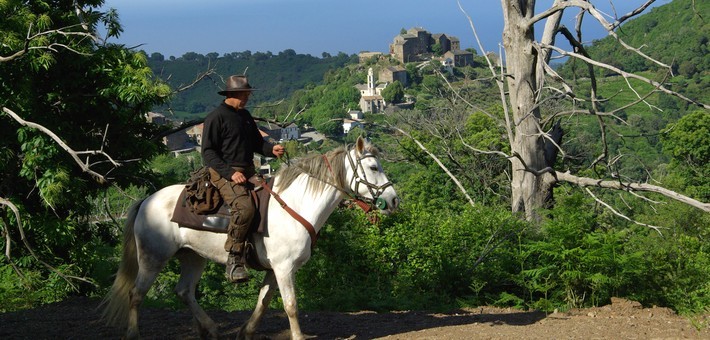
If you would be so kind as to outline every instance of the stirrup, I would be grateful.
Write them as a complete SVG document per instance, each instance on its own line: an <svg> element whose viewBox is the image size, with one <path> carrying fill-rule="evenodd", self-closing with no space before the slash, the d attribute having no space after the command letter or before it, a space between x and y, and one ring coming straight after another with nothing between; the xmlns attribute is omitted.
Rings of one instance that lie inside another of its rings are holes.
<svg viewBox="0 0 710 340"><path fill-rule="evenodd" d="M232 283L239 283L248 281L249 279L248 273L241 260L241 256L234 254L230 254L226 266L226 271L225 275L228 280Z"/></svg>

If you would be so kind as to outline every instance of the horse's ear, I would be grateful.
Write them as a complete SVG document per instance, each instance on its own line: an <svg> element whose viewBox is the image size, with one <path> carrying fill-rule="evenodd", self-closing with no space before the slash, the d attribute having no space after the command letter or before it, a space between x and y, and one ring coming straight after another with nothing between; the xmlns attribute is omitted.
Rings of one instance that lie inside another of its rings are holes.
<svg viewBox="0 0 710 340"><path fill-rule="evenodd" d="M357 155L361 155L364 154L365 150L365 142L364 138L360 135L357 140L355 150L356 148Z"/></svg>

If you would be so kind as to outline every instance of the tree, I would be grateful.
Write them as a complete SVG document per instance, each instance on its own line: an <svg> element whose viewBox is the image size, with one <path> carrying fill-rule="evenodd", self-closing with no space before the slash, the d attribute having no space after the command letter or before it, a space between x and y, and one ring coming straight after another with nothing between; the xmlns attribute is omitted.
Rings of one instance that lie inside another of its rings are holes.
<svg viewBox="0 0 710 340"><path fill-rule="evenodd" d="M0 7L0 14L4 19L0 24L0 35L5 39L0 46L0 77L5 85L0 90L0 102L2 106L0 133L7 137L0 140L0 172L3 176L0 186L0 204L16 208L13 214L3 209L0 218L0 230L5 238L6 256L10 256L10 235L18 235L8 230L12 224L24 229L26 243L42 244L42 254L76 264L78 276L86 269L95 230L87 220L91 213L90 200L101 194L109 183L121 187L149 179L151 175L146 166L147 160L163 149L160 142L150 139L159 129L146 121L144 114L157 104L164 102L170 93L170 88L153 78L145 55L98 39L97 25L104 24L109 38L122 32L114 11L104 13L92 12L91 8L102 5L102 1L38 1L35 6L27 6L21 1L4 2Z"/></svg>
<svg viewBox="0 0 710 340"><path fill-rule="evenodd" d="M443 49L440 43L437 42L431 46L431 52L435 54L433 55L440 56L443 54Z"/></svg>
<svg viewBox="0 0 710 340"><path fill-rule="evenodd" d="M679 176L684 183L684 191L689 192L694 198L705 201L710 200L710 158L710 115L701 111L696 111L683 117L675 124L668 127L663 135L663 149L672 155L671 167L677 170Z"/></svg>
<svg viewBox="0 0 710 340"><path fill-rule="evenodd" d="M645 166L636 162L641 157L622 145L633 135L642 136L659 132L663 125L652 131L634 130L622 112L643 105L647 111L660 112L647 100L651 96L671 96L701 108L706 116L710 106L663 83L674 68L646 54L638 47L631 46L616 33L621 24L645 11L654 1L650 1L611 22L595 6L594 1L556 0L548 8L540 9L535 0L501 0L504 21L503 42L505 61L501 63L485 54L488 68L496 82L503 113L489 112L478 104L473 92L451 85L444 74L433 70L451 91L438 91L440 96L450 96L448 108L429 106L440 112L481 112L496 120L509 147L505 150L490 150L465 143L467 136L457 127L445 130L440 127L428 130L452 164L462 164L447 138L458 137L468 151L481 156L497 155L509 161L510 203L512 211L523 213L529 221L539 219L539 210L554 205L553 193L556 186L566 183L579 186L592 198L618 216L630 219L603 199L607 189L631 192L628 196L650 201L649 192L680 201L705 211L710 211L710 205L656 184ZM591 57L583 44L582 22L590 18L606 30L619 49L664 71L663 78L654 79L624 70L622 60L599 60ZM564 56L584 65L584 80L565 79L550 66L553 54ZM598 76L603 73L614 75L624 87L623 91L630 94L622 102L611 94L600 93ZM572 31L561 24L564 14L573 9L579 10L576 28ZM421 84L430 91L436 88L428 75ZM593 137L585 145L578 137L585 134ZM474 23L469 18L473 34L477 35ZM559 46L571 46L570 51ZM479 41L479 50L485 51ZM468 107L462 110L461 103Z"/></svg>
<svg viewBox="0 0 710 340"><path fill-rule="evenodd" d="M161 53L155 52L151 54L150 59L152 61L161 62L165 60L164 56Z"/></svg>
<svg viewBox="0 0 710 340"><path fill-rule="evenodd" d="M506 102L506 126L508 139L511 144L512 190L511 204L513 211L524 211L528 219L535 219L537 209L545 207L551 200L553 186L560 182L568 182L583 186L596 186L604 188L633 191L655 191L693 205L710 212L710 204L706 204L650 184L615 180L614 155L608 152L608 125L619 119L615 115L619 109L607 111L600 107L594 72L596 68L610 71L627 79L634 79L654 87L654 91L658 91L710 108L665 87L662 83L589 58L582 43L581 21L589 14L597 22L627 50L667 70L672 68L646 55L639 49L628 45L614 32L623 22L638 15L655 1L650 1L613 22L608 22L591 1L556 1L544 11L536 11L536 0L518 1L502 0L504 22L503 43L506 53L506 81L508 96L503 95L503 81L499 80L502 97ZM558 168L554 161L559 153L565 154L562 145L563 129L554 121L569 114L585 114L597 118L603 145L599 155L592 165L601 164L604 170L599 178L586 178ZM587 94L578 93L565 82L549 65L553 52L580 60L587 65L592 86ZM570 112L543 112L543 102L559 99L567 100L572 104L580 103L580 98L588 98L590 106ZM580 9L576 35L560 24L563 14L570 8ZM573 47L572 51L564 50L555 44L558 37L564 38ZM535 25L545 22L540 41L536 40ZM640 95L631 104L642 103L644 96ZM553 91L546 91L546 87L553 85ZM629 84L630 90L636 92L634 85ZM491 67L493 74L499 74Z"/></svg>
<svg viewBox="0 0 710 340"><path fill-rule="evenodd" d="M384 89L383 89L381 94L386 103L391 103L395 104L397 103L401 103L404 96L404 87L401 82L395 81L390 84Z"/></svg>

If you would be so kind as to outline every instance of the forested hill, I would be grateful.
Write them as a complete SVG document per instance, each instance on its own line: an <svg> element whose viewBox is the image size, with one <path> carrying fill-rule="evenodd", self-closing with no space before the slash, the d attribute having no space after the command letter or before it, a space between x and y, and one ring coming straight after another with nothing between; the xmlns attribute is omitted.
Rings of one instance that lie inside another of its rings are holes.
<svg viewBox="0 0 710 340"><path fill-rule="evenodd" d="M210 53L206 55L190 52L176 58L165 59L163 55L154 53L148 57L149 65L156 75L167 82L175 89L192 83L199 74L213 67L216 74L189 89L179 93L171 100L169 106L180 118L189 118L190 114L196 116L208 111L221 100L217 93L223 86L220 76L225 77L235 74L248 74L251 85L259 89L255 91L251 99L251 105L261 102L276 101L288 97L293 91L306 87L310 84L322 83L324 74L331 69L338 69L351 62L356 62L356 57L341 53L335 56L324 54L322 58L297 53L290 48L277 54L269 52L234 52L220 56L216 53Z"/></svg>
<svg viewBox="0 0 710 340"><path fill-rule="evenodd" d="M672 65L674 74L697 79L708 76L710 72L710 59L708 55L710 35L710 1L684 0L675 0L668 4L653 8L647 13L624 24L617 32L618 36L631 46L638 48L646 54L668 65ZM614 38L610 36L594 42L587 50L594 59L619 67L629 72L656 70L656 65L633 52L623 48L617 43ZM584 72L584 68L578 67L578 72Z"/></svg>

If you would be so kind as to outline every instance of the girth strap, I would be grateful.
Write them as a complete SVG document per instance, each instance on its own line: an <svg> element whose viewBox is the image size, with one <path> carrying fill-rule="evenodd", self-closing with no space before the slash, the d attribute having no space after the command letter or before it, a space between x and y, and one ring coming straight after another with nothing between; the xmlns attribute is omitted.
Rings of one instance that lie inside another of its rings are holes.
<svg viewBox="0 0 710 340"><path fill-rule="evenodd" d="M266 190L274 197L284 210L285 210L295 219L302 224L309 234L311 239L311 248L312 250L315 246L318 238L318 234L312 224L305 219L295 211L287 205L279 195L271 189L269 185L259 176L256 184L262 186Z"/></svg>

